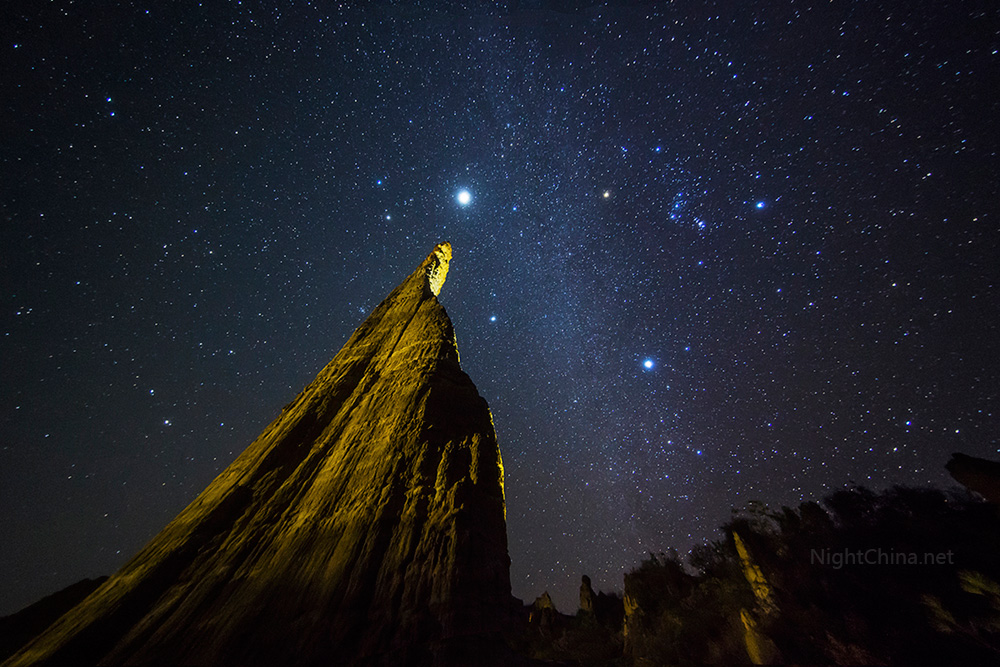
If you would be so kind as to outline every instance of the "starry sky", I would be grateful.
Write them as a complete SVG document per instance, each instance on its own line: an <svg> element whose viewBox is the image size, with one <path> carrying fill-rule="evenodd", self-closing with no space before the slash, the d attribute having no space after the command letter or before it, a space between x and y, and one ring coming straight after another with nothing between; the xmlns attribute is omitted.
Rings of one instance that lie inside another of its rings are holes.
<svg viewBox="0 0 1000 667"><path fill-rule="evenodd" d="M711 539L734 506L796 504L850 484L952 486L942 467L952 451L1000 459L1000 333L1000 11L992 0L867 2L477 3L33 2L14 0L0 12L0 613L9 613L74 581L115 571L232 461L330 359L367 315L441 240L456 252L441 298L455 324L463 365L492 409L505 465L513 594L529 601L547 589L562 611L575 612L580 575L589 574L598 590L622 589L622 572L650 553Z"/></svg>

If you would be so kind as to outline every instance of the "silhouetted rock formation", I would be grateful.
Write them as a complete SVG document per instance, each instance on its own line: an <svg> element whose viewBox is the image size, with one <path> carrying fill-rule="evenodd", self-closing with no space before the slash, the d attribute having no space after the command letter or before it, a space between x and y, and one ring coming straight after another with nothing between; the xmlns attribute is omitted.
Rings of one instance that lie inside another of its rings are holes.
<svg viewBox="0 0 1000 667"><path fill-rule="evenodd" d="M574 615L561 614L556 608L549 594L545 592L531 604L522 606L523 621L522 635L514 643L530 665L585 665L595 667L602 665L620 665L622 656L621 641L621 627L622 621L621 598L612 594L598 593L593 599L594 605L590 612L580 611Z"/></svg>
<svg viewBox="0 0 1000 667"><path fill-rule="evenodd" d="M624 609L622 596L613 592L609 593L601 591L596 594L594 601L594 615L598 624L607 628L612 629L620 635L623 629L624 619Z"/></svg>
<svg viewBox="0 0 1000 667"><path fill-rule="evenodd" d="M586 615L594 615L594 593L589 575L582 575L579 597L579 613Z"/></svg>
<svg viewBox="0 0 1000 667"><path fill-rule="evenodd" d="M529 617L529 623L539 626L543 631L548 629L552 622L552 619L556 617L558 613L552 600L547 590L533 602Z"/></svg>
<svg viewBox="0 0 1000 667"><path fill-rule="evenodd" d="M183 511L137 555L101 587L13 657L8 664L125 663L259 665L296 664L481 664L504 660L500 631L511 602L502 465L489 408L461 367L452 324L437 298L448 270L452 247L443 243L375 309L338 354L264 432Z"/></svg>
<svg viewBox="0 0 1000 667"><path fill-rule="evenodd" d="M15 613L0 619L0 660L7 658L45 629L57 619L91 593L109 577L104 576L93 579L84 579L47 596Z"/></svg>
<svg viewBox="0 0 1000 667"><path fill-rule="evenodd" d="M712 664L832 664L945 665L1000 664L1000 516L995 507L962 493L898 487L878 493L862 488L841 489L818 502L772 511L752 504L724 526L724 539L693 548L686 567L676 552L651 557L625 576L627 624L626 656L636 665Z"/></svg>
<svg viewBox="0 0 1000 667"><path fill-rule="evenodd" d="M650 559L642 563L639 567L624 575L623 616L622 630L625 655L639 664L650 651L647 645L650 636L654 635L662 610L668 608L689 595L695 578L687 574L674 553L667 559L650 554Z"/></svg>
<svg viewBox="0 0 1000 667"><path fill-rule="evenodd" d="M580 614L594 615L594 590L590 584L590 577L584 574L580 581Z"/></svg>
<svg viewBox="0 0 1000 667"><path fill-rule="evenodd" d="M952 453L952 459L946 464L946 468L954 479L970 490L980 494L983 498L992 503L1000 503L1000 462L974 457L959 453Z"/></svg>

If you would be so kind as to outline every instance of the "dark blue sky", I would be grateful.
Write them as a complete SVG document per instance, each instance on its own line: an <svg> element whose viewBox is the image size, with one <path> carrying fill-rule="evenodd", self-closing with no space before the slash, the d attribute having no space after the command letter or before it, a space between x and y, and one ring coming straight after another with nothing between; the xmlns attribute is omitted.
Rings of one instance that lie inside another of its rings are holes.
<svg viewBox="0 0 1000 667"><path fill-rule="evenodd" d="M647 554L713 537L732 507L757 499L775 507L816 498L844 485L951 484L942 467L953 450L996 459L1000 448L1000 290L1000 141L1000 16L994 2L513 3L499 10L494 3L373 3L355 10L336 3L131 3L13 2L0 11L0 371L0 613L8 613L80 578L113 572L204 488L328 362L364 317L439 241L451 241L456 252L441 299L455 323L463 364L493 411L505 466L513 594L531 600L547 588L562 611L574 611L580 574L588 573L598 589L620 589L622 572ZM455 197L465 187L473 198L464 208Z"/></svg>

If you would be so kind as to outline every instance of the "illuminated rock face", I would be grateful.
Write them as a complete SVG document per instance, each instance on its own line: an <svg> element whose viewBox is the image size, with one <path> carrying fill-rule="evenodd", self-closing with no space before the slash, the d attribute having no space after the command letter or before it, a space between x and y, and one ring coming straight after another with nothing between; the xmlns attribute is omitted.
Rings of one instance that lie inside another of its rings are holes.
<svg viewBox="0 0 1000 667"><path fill-rule="evenodd" d="M502 465L489 408L460 366L452 324L436 297L447 273L452 247L442 243L362 324L339 353L260 436L183 511L137 555L101 587L13 658L9 664L85 662L179 664L476 664L499 648L499 630L510 599Z"/></svg>

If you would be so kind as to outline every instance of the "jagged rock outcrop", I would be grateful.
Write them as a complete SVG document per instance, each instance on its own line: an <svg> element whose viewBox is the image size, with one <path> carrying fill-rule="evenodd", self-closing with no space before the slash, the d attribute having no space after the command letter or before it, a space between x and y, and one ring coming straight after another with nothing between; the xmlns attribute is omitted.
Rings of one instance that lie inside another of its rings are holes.
<svg viewBox="0 0 1000 667"><path fill-rule="evenodd" d="M542 637L552 637L561 627L562 616L556 609L550 595L545 590L532 604L529 609L528 623L530 628L535 629Z"/></svg>
<svg viewBox="0 0 1000 667"><path fill-rule="evenodd" d="M593 615L595 611L595 603L594 605L595 594L590 579L588 575L582 575L579 597L579 612L585 615Z"/></svg>
<svg viewBox="0 0 1000 667"><path fill-rule="evenodd" d="M763 614L767 615L775 612L777 608L774 599L772 588L767 581L760 567L755 564L744 543L737 532L733 530L732 534L736 550L740 560L744 577L750 585L756 599L758 607Z"/></svg>
<svg viewBox="0 0 1000 667"><path fill-rule="evenodd" d="M222 665L328 664L445 665L502 662L501 625L511 603L502 465L489 408L461 368L452 324L437 298L449 268L451 245L442 244L374 310L337 355L262 434L146 547L103 585L4 664L131 663Z"/></svg>
<svg viewBox="0 0 1000 667"><path fill-rule="evenodd" d="M650 641L654 640L663 613L691 594L696 578L687 573L675 553L661 555L660 559L653 556L639 567L624 575L622 614L622 628L625 654L637 664L641 663L650 649ZM601 606L600 595L597 606Z"/></svg>
<svg viewBox="0 0 1000 667"><path fill-rule="evenodd" d="M765 619L777 613L778 609L772 588L766 579L760 567L755 564L744 542L735 530L732 535L743 573L754 594L756 606L752 611L745 608L740 610L740 619L744 629L744 640L748 656L754 665L767 665L779 661L780 653L774 643L760 628L760 620Z"/></svg>
<svg viewBox="0 0 1000 667"><path fill-rule="evenodd" d="M980 458L958 453L953 453L952 458L946 465L946 469L953 478L970 490L979 494L987 501L993 503L1000 503L1000 462Z"/></svg>
<svg viewBox="0 0 1000 667"><path fill-rule="evenodd" d="M555 605L547 591L543 591L542 595L538 596L531 606L531 614L529 618L529 622L535 622L538 618L556 613Z"/></svg>

